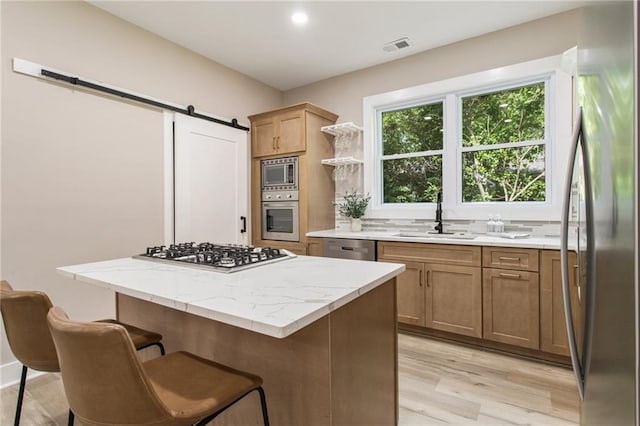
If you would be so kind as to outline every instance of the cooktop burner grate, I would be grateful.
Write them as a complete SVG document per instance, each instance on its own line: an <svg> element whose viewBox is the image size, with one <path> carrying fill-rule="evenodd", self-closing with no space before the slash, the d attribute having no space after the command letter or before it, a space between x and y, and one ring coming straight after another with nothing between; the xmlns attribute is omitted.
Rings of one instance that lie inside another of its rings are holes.
<svg viewBox="0 0 640 426"><path fill-rule="evenodd" d="M281 249L266 247L258 247L239 245L224 245L207 242L200 243L191 242L187 243L173 244L167 247L163 246L148 247L145 253L133 257L137 259L156 261L171 264L175 264L225 272L234 272L294 257L290 252Z"/></svg>

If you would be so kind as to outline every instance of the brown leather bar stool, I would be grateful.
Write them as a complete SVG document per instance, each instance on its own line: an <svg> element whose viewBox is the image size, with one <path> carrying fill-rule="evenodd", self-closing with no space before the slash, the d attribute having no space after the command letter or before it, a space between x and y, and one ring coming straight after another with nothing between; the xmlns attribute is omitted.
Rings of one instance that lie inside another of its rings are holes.
<svg viewBox="0 0 640 426"><path fill-rule="evenodd" d="M16 358L23 364L19 388L14 425L19 426L28 367L38 371L49 372L60 372L59 365L54 344L49 331L46 316L53 304L45 293L37 291L15 291L7 281L3 280L0 283L0 308L8 341L11 349ZM160 334L145 330L126 324L119 323L113 320L104 320L108 323L122 324L129 333L137 350L154 345L158 346L162 355L164 355L164 347L160 342L162 338ZM70 425L74 416L70 412Z"/></svg>
<svg viewBox="0 0 640 426"><path fill-rule="evenodd" d="M137 356L130 338L123 327L113 324L77 322L69 320L62 309L55 307L49 311L47 318L58 355L64 387L72 412L84 423L91 425L203 425L210 421L223 411L253 391L259 391L264 424L268 425L267 407L261 377L231 368L186 352L175 352L142 363Z"/></svg>

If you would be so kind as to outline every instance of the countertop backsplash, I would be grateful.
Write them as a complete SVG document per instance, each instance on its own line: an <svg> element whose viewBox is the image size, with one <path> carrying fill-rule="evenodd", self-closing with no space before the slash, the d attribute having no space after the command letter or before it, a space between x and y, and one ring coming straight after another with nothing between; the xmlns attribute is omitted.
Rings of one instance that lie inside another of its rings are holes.
<svg viewBox="0 0 640 426"><path fill-rule="evenodd" d="M393 232L423 232L432 231L436 223L430 219L367 219L366 217L362 219L362 229L368 231ZM531 237L550 238L559 238L560 232L560 221L512 221L504 220L505 228L505 232L517 232L528 233ZM461 232L477 234L486 234L487 220L444 220L445 232ZM336 216L336 229L346 231L350 230L350 220Z"/></svg>

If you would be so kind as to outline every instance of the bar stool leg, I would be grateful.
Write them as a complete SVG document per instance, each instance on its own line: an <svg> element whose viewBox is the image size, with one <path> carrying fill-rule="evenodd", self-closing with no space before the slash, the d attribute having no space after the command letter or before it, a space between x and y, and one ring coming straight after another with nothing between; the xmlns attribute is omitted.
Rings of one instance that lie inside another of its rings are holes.
<svg viewBox="0 0 640 426"><path fill-rule="evenodd" d="M19 426L20 422L21 412L26 381L26 377L28 368L23 365L21 375L21 379L19 387L15 418L14 421L14 426Z"/></svg>
<svg viewBox="0 0 640 426"><path fill-rule="evenodd" d="M262 410L264 426L269 426L268 411L267 412L266 398L265 393L262 387L258 387L258 392L259 392Z"/></svg>

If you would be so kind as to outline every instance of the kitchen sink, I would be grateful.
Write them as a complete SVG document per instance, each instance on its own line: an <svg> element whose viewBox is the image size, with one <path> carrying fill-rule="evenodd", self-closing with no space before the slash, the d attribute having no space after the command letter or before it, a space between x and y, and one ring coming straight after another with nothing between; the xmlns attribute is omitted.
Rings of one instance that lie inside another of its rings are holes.
<svg viewBox="0 0 640 426"><path fill-rule="evenodd" d="M440 234L436 233L416 232L403 232L401 233L394 234L394 236L403 237L417 238L432 239L455 239L472 240L478 236L470 233L457 232L455 233L446 233Z"/></svg>

